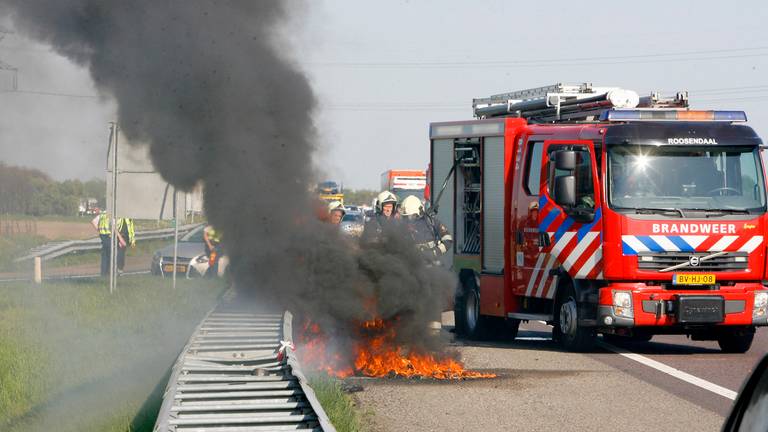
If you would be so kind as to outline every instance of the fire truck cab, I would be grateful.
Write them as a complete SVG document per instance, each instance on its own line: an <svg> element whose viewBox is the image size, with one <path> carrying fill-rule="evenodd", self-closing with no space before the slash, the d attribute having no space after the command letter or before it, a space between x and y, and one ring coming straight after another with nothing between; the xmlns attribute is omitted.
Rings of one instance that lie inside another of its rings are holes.
<svg viewBox="0 0 768 432"><path fill-rule="evenodd" d="M559 84L473 100L476 120L430 124L431 208L439 213L435 216L455 233L455 242L446 259L460 279L453 304L458 334L476 339L493 334L515 337L520 321L541 320L553 326L553 337L570 350L590 350L599 334L610 340L648 340L657 334L682 334L698 340L717 340L724 352L745 352L750 348L756 327L768 325L768 277L766 273L766 184L759 136L745 124L746 115L739 111L692 111L685 92L666 99L655 93L645 97L617 88Z"/></svg>

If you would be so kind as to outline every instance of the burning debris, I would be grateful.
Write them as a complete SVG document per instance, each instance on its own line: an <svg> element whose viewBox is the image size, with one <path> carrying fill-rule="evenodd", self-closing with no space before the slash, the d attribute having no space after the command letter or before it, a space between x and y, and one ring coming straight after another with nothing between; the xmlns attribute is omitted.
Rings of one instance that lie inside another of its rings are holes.
<svg viewBox="0 0 768 432"><path fill-rule="evenodd" d="M298 348L305 366L339 378L346 378L352 376L422 378L429 378L441 380L450 380L484 378L494 378L495 374L467 371L459 360L447 353L430 352L418 345L407 345L396 342L398 320L385 321L381 319L374 319L353 325L356 330L356 337L339 347L332 349L327 335L323 333L318 325L307 321L299 338L301 344Z"/></svg>

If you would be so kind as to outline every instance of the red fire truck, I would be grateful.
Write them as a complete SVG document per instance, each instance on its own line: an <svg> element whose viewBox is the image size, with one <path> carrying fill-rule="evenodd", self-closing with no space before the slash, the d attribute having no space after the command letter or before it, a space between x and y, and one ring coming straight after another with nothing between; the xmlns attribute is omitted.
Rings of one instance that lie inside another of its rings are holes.
<svg viewBox="0 0 768 432"><path fill-rule="evenodd" d="M745 352L750 348L756 327L768 325L768 276L766 272L766 181L760 154L761 140L751 128L743 124L747 116L741 111L697 111L689 109L687 92L666 99L655 93L645 97L617 88L557 84L473 100L476 120L431 123L431 209L455 234L455 244L446 259L460 276L454 306L457 333L477 339L490 334L516 336L520 321L537 320L553 325L553 337L570 350L588 350L601 333L607 340L648 340L657 334L682 334L697 340L717 340L724 352Z"/></svg>

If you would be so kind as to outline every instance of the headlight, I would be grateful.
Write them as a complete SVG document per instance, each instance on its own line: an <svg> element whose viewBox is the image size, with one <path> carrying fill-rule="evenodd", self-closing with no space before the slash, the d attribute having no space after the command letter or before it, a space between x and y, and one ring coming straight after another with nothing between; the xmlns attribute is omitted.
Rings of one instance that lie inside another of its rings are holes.
<svg viewBox="0 0 768 432"><path fill-rule="evenodd" d="M613 310L615 315L629 318L633 318L633 309L631 292L623 291L615 291L613 294Z"/></svg>
<svg viewBox="0 0 768 432"><path fill-rule="evenodd" d="M761 292L755 292L754 298L753 315L753 319L761 319L766 318L768 307L768 291L763 291Z"/></svg>

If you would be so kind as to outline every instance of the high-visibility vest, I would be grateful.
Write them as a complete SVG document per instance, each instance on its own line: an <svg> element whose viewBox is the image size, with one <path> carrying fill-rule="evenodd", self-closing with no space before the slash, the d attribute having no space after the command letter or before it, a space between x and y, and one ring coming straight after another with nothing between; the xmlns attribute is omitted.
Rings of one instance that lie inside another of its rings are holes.
<svg viewBox="0 0 768 432"><path fill-rule="evenodd" d="M100 235L110 235L111 233L110 225L110 221L109 217L107 213L102 213L99 215L98 226L98 231Z"/></svg>
<svg viewBox="0 0 768 432"><path fill-rule="evenodd" d="M127 224L128 238L127 243L131 245L135 244L135 226L133 220L129 218L120 218L117 222L117 232L121 232L123 228L123 224Z"/></svg>
<svg viewBox="0 0 768 432"><path fill-rule="evenodd" d="M208 226L204 229L208 236L208 239L213 243L220 243L221 239L221 234L215 230L212 226Z"/></svg>

